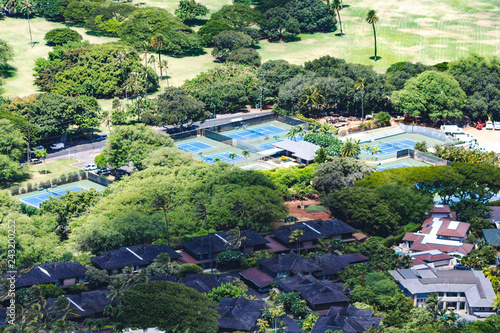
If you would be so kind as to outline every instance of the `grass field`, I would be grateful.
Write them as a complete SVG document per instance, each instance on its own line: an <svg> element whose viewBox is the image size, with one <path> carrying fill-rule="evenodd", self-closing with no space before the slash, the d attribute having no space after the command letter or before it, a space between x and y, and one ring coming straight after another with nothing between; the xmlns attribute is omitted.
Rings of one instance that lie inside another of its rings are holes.
<svg viewBox="0 0 500 333"><path fill-rule="evenodd" d="M31 177L31 178L21 183L15 185L24 186L29 182L34 183L38 183L41 181L49 180L55 178L59 178L63 174L67 174L73 172L77 172L81 169L71 165L78 162L74 159L61 159L59 160L55 160L47 163L47 173L45 176L45 167L44 163L33 165L28 166L28 171Z"/></svg>
<svg viewBox="0 0 500 333"><path fill-rule="evenodd" d="M500 56L500 5L498 0L484 0L480 2L467 2L456 0L445 0L438 2L427 0L416 1L400 0L377 1L373 0L347 0L341 15L345 36L341 38L338 31L329 33L301 34L301 41L286 43L270 43L266 41L261 42L258 50L263 62L273 59L284 59L295 64L302 64L307 61L326 55L344 58L349 62L373 65L377 71L384 72L393 62L402 61L420 62L428 64L454 60L474 53ZM65 25L46 21L40 18L31 20L35 47L30 49L27 21L23 19L8 18L0 22L1 38L5 40L13 47L16 58L11 64L19 70L14 77L6 79L4 87L6 96L24 96L36 92L37 88L33 84L33 69L35 58L47 56L51 48L44 43L43 37L47 31ZM204 55L184 58L165 57L169 63L168 75L170 84L176 86L204 71L217 65L210 54L209 48ZM370 59L373 55L373 32L371 26L362 20L369 9L375 9L380 20L377 26L378 55L382 58L376 62ZM178 0L146 0L141 3L147 6L156 6L164 8L172 12L177 6ZM211 11L208 16L226 4L230 4L231 0L201 0ZM87 35L83 28L74 28L94 44L117 40L112 38L96 37ZM164 79L160 85L164 88L167 84ZM103 102L106 107L111 103Z"/></svg>

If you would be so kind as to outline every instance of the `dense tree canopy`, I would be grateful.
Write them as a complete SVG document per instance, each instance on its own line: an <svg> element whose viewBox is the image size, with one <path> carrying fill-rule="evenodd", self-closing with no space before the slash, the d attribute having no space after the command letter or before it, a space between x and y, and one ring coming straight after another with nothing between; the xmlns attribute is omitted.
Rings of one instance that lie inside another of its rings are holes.
<svg viewBox="0 0 500 333"><path fill-rule="evenodd" d="M145 74L146 68L140 62L138 54L132 48L118 44L109 44L95 45L71 43L58 47L49 53L49 59L37 58L35 70L36 74L35 84L45 91L67 96L82 95L101 97L122 96L127 92L142 93L146 86L146 77L148 90L156 90L158 86L158 77L151 68L147 68L147 77Z"/></svg>
<svg viewBox="0 0 500 333"><path fill-rule="evenodd" d="M175 9L175 15L183 21L193 21L196 17L205 15L209 12L206 6L199 3L195 2L195 0L180 0L179 4L179 8Z"/></svg>
<svg viewBox="0 0 500 333"><path fill-rule="evenodd" d="M242 227L241 214L245 217L245 227L258 231L264 230L274 221L282 220L288 212L275 186L260 172L242 170L225 163L213 164L204 164L191 158L189 154L181 152L174 148L163 148L156 151L142 162L145 169L111 185L111 193L91 208L88 216L75 220L70 236L75 238L83 249L87 251L98 252L118 247L150 242L165 236L165 220L163 212L156 204L155 198L163 197L168 204L168 208L165 212L169 224L170 236L178 237L207 229L205 223L211 228L218 230L226 230L238 226ZM244 213L235 214L233 205L243 202Z"/></svg>
<svg viewBox="0 0 500 333"><path fill-rule="evenodd" d="M298 20L290 15L290 13L282 8L278 7L270 9L264 13L264 21L262 25L262 31L265 36L272 40L285 40L296 37L300 32L300 25Z"/></svg>
<svg viewBox="0 0 500 333"><path fill-rule="evenodd" d="M184 90L177 88L169 88L162 94L158 96L156 103L157 107L158 119L157 123L162 124L167 124L171 125L173 124L182 126L188 122L203 121L209 116L210 112L205 109L205 104L202 102L195 99Z"/></svg>
<svg viewBox="0 0 500 333"><path fill-rule="evenodd" d="M61 45L70 42L81 42L83 38L78 32L72 29L66 28L58 28L60 29L55 29L48 31L45 35L44 40L46 40L49 45Z"/></svg>
<svg viewBox="0 0 500 333"><path fill-rule="evenodd" d="M413 116L426 116L433 120L444 118L457 118L462 116L462 108L465 104L466 96L459 84L451 75L436 71L426 71L413 78L409 79L405 84L403 89L394 93L392 98L396 109L403 113Z"/></svg>
<svg viewBox="0 0 500 333"><path fill-rule="evenodd" d="M262 14L258 11L246 5L242 4L235 4L233 5L229 5L223 6L221 10L218 11L211 16L210 21L221 21L229 25L233 29L241 29L249 26L255 24L260 24L262 21Z"/></svg>
<svg viewBox="0 0 500 333"><path fill-rule="evenodd" d="M86 20L85 28L95 32L99 32L115 36L117 36L123 22L131 13L138 8L131 4L123 3L119 3L111 1L106 1L101 3L92 10Z"/></svg>
<svg viewBox="0 0 500 333"><path fill-rule="evenodd" d="M216 333L218 330L218 319L217 304L205 295L193 289L178 283L158 281L141 284L138 284L127 290L123 298L123 317L126 318L127 324L144 329L155 327L161 330L168 331L174 329L188 330L194 333Z"/></svg>

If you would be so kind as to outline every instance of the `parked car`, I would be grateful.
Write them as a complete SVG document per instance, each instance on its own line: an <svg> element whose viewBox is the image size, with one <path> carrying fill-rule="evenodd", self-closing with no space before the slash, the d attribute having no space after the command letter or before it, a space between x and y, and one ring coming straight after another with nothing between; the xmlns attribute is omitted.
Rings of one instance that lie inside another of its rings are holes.
<svg viewBox="0 0 500 333"><path fill-rule="evenodd" d="M106 140L107 136L108 135L99 135L93 140L97 141L101 141Z"/></svg>
<svg viewBox="0 0 500 333"><path fill-rule="evenodd" d="M65 146L64 143L56 143L50 146L51 151L52 150L57 150L64 149Z"/></svg>
<svg viewBox="0 0 500 333"><path fill-rule="evenodd" d="M38 164L42 163L42 160L37 158L38 159L31 159L31 164Z"/></svg>
<svg viewBox="0 0 500 333"><path fill-rule="evenodd" d="M488 130L492 130L494 129L493 124L493 122L491 121L487 121L486 123L486 127L484 127Z"/></svg>
<svg viewBox="0 0 500 333"><path fill-rule="evenodd" d="M454 269L461 270L471 270L471 267L467 266L463 266L460 264L458 264L454 266Z"/></svg>
<svg viewBox="0 0 500 333"><path fill-rule="evenodd" d="M98 169L96 165L94 164L88 164L90 165L86 165L84 168L85 171L91 171L96 170Z"/></svg>
<svg viewBox="0 0 500 333"><path fill-rule="evenodd" d="M96 172L96 174L101 175L107 175L111 174L111 170L107 168L103 169L98 169Z"/></svg>
<svg viewBox="0 0 500 333"><path fill-rule="evenodd" d="M494 124L494 129L496 130L500 130L500 121L494 121L493 126Z"/></svg>
<svg viewBox="0 0 500 333"><path fill-rule="evenodd" d="M33 150L30 150L30 153L34 154L37 150L41 150L40 151L45 149L44 146L40 145L41 146L37 146L33 147Z"/></svg>

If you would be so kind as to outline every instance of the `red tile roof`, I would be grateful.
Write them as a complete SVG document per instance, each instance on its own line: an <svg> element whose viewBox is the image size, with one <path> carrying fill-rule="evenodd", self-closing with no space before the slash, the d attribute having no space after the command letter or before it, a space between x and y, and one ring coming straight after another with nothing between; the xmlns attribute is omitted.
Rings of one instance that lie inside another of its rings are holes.
<svg viewBox="0 0 500 333"><path fill-rule="evenodd" d="M368 236L361 233L353 233L353 237L357 240L355 241L362 241L366 240Z"/></svg>
<svg viewBox="0 0 500 333"><path fill-rule="evenodd" d="M436 206L436 205L429 211L432 213L450 213L451 211L450 207L447 205L442 205Z"/></svg>
<svg viewBox="0 0 500 333"><path fill-rule="evenodd" d="M273 239L271 235L264 237L272 243L270 243L266 244L266 250L271 251L278 252L289 251L289 248L286 247L281 244L274 239Z"/></svg>
<svg viewBox="0 0 500 333"><path fill-rule="evenodd" d="M252 268L239 273L241 276L246 279L250 281L260 288L264 288L269 286L273 283L273 278L269 275L261 271L260 269L256 268Z"/></svg>
<svg viewBox="0 0 500 333"><path fill-rule="evenodd" d="M454 246L434 244L429 243L425 244L420 244L424 236L418 236L413 234L416 238L410 249L413 251L426 251L435 249L447 253L456 251L466 255L470 253L473 247L473 244L464 244L461 246ZM405 237L409 234L406 234L405 236Z"/></svg>
<svg viewBox="0 0 500 333"><path fill-rule="evenodd" d="M423 236L418 236L412 233L406 233L403 239L401 240L406 241L414 241L412 242L416 241L422 237Z"/></svg>
<svg viewBox="0 0 500 333"><path fill-rule="evenodd" d="M199 263L202 263L198 260L194 258L185 252L181 252L180 254L182 257L178 260L185 263L201 264Z"/></svg>
<svg viewBox="0 0 500 333"><path fill-rule="evenodd" d="M458 237L462 238L466 236L468 229L469 231L470 224L463 222L458 222L458 226L456 229L450 229L449 225L453 222L457 222L458 221L452 221L452 219L448 218L442 218L443 223L442 224L437 233L438 236L454 237Z"/></svg>
<svg viewBox="0 0 500 333"><path fill-rule="evenodd" d="M418 254L420 253L415 253L411 255L414 257L416 257L417 260L421 260L429 262L441 261L442 260L448 260L452 257L445 253L434 255L428 253Z"/></svg>

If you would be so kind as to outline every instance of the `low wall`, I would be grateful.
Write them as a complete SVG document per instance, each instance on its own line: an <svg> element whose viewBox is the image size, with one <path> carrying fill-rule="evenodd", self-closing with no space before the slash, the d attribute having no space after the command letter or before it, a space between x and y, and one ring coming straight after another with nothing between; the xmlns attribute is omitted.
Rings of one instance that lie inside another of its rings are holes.
<svg viewBox="0 0 500 333"><path fill-rule="evenodd" d="M113 183L114 182L108 179L97 175L91 172L87 172L87 179L91 181L106 187Z"/></svg>
<svg viewBox="0 0 500 333"><path fill-rule="evenodd" d="M443 133L435 129L414 125L407 125L400 123L399 126L402 130L408 133L419 134L428 136L445 142L445 143L449 143L453 142L453 140L449 138Z"/></svg>

